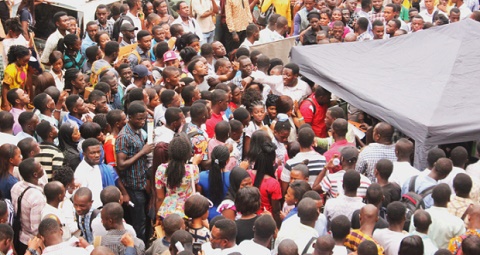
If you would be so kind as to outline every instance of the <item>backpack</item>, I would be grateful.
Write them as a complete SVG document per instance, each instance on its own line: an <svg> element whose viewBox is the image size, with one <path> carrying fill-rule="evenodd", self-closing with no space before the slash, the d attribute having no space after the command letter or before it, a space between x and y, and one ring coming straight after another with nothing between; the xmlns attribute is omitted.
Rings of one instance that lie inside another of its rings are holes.
<svg viewBox="0 0 480 255"><path fill-rule="evenodd" d="M121 26L125 20L131 23L133 27L134 25L135 27L133 20L129 17L125 15L121 15L115 22L113 27L112 36L112 37L114 41L118 41L120 33Z"/></svg>
<svg viewBox="0 0 480 255"><path fill-rule="evenodd" d="M92 223L95 218L100 214L101 210L97 209L94 209L92 212L90 219L89 226L91 232L93 235L92 228ZM79 215L76 212L75 215L75 219L77 223L79 231L80 229L81 231ZM84 238L86 238L85 236Z"/></svg>
<svg viewBox="0 0 480 255"><path fill-rule="evenodd" d="M310 98L311 94L310 95L304 96L298 101L298 105L300 108L302 104L307 101L311 103L310 104L312 108L312 112L313 112L312 116L314 116L316 112L316 107L314 102L312 98Z"/></svg>
<svg viewBox="0 0 480 255"><path fill-rule="evenodd" d="M415 191L415 183L418 175L410 178L408 192L402 196L400 200L406 207L406 221L404 227L404 231L408 231L410 225L411 219L416 210L421 209L425 209L424 198L432 193L433 190L436 185L432 185L432 186L424 190L418 194Z"/></svg>

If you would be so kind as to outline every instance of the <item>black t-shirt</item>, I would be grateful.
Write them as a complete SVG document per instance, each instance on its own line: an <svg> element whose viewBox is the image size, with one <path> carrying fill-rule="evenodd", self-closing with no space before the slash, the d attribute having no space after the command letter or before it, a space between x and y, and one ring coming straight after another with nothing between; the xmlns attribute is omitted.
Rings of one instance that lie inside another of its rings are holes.
<svg viewBox="0 0 480 255"><path fill-rule="evenodd" d="M237 245L241 243L242 241L246 240L250 240L254 238L254 233L253 229L255 220L258 218L258 215L250 219L239 219L234 222L236 222L237 230L237 234L236 241Z"/></svg>

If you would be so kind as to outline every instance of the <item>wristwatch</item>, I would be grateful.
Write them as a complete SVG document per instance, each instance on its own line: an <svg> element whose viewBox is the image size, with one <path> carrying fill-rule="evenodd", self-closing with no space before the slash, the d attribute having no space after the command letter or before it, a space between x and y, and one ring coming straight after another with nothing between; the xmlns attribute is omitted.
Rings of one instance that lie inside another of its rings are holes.
<svg viewBox="0 0 480 255"><path fill-rule="evenodd" d="M32 255L38 255L37 251L35 249L31 248L27 248L27 249L31 254Z"/></svg>

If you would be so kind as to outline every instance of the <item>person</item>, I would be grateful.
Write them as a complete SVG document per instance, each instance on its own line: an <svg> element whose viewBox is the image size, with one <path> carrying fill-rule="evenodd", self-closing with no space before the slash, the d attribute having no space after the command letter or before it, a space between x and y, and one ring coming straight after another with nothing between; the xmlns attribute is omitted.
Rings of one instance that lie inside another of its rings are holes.
<svg viewBox="0 0 480 255"><path fill-rule="evenodd" d="M220 9L221 23L221 28L224 33L224 41L222 42L225 46L227 54L238 48L241 43L245 39L246 35L246 29L249 24L252 23L253 19L250 8L249 2L245 0L225 0L223 7L222 4Z"/></svg>
<svg viewBox="0 0 480 255"><path fill-rule="evenodd" d="M244 254L251 253L262 255L267 255L271 254L271 249L272 241L276 232L276 224L273 218L269 215L262 215L256 219L253 227L254 231L254 238L251 240L245 240L239 244L239 248Z"/></svg>
<svg viewBox="0 0 480 255"><path fill-rule="evenodd" d="M283 221L288 220L288 218L297 213L298 209L297 205L303 197L306 192L311 190L311 188L307 181L302 180L298 180L296 181L291 181L285 194L285 203L284 208L281 214L282 218Z"/></svg>
<svg viewBox="0 0 480 255"><path fill-rule="evenodd" d="M331 221L331 230L332 236L335 242L335 247L333 248L333 252L335 255L340 254L338 255L343 255L348 254L349 249L345 246L346 239L350 232L350 229L351 225L347 217L343 215L340 215L336 217Z"/></svg>
<svg viewBox="0 0 480 255"><path fill-rule="evenodd" d="M471 15L472 11L471 7L470 9L468 5L468 3L471 1L467 1L467 4L465 1L461 0L455 0L451 2L454 4L454 7L459 9L460 11L460 20L462 20L467 18ZM477 5L477 10L478 8L478 3Z"/></svg>
<svg viewBox="0 0 480 255"><path fill-rule="evenodd" d="M204 62L197 58L193 60L188 64L187 69L188 67L188 72L192 75L194 80L197 85L198 88L201 92L209 90L209 86L207 77L208 73L208 69Z"/></svg>
<svg viewBox="0 0 480 255"><path fill-rule="evenodd" d="M75 209L73 203L71 199L76 186L74 182L74 173L72 169L68 166L64 166L54 171L53 181L58 181L62 184L65 189L65 196L64 200L59 203L58 207L65 218L65 224L69 229L68 233L74 233L78 231L78 225L76 221L75 214Z"/></svg>
<svg viewBox="0 0 480 255"><path fill-rule="evenodd" d="M2 109L8 111L12 108L8 103L9 102L7 96L8 91L15 88L25 89L27 93L33 91L29 91L27 84L28 76L28 63L31 57L31 53L29 49L24 46L20 45L14 45L10 47L7 57L8 64L5 68L4 73L2 84Z"/></svg>
<svg viewBox="0 0 480 255"><path fill-rule="evenodd" d="M358 35L357 37L357 41L361 41L372 40L372 36L370 34L368 30L370 25L370 23L368 19L364 17L360 17L355 24L355 31Z"/></svg>
<svg viewBox="0 0 480 255"><path fill-rule="evenodd" d="M252 46L259 40L260 36L260 31L256 24L249 24L246 29L246 37L245 39L239 47L244 47L248 49L250 49L250 46Z"/></svg>
<svg viewBox="0 0 480 255"><path fill-rule="evenodd" d="M112 250L106 247L102 246L97 246L99 247L94 248L92 252L91 251L91 255L115 255Z"/></svg>
<svg viewBox="0 0 480 255"><path fill-rule="evenodd" d="M423 242L424 246L424 255L433 255L438 249L432 241L428 235L428 230L432 222L430 214L424 210L420 209L420 210L415 211L413 218L415 229L415 231L410 234L419 236Z"/></svg>
<svg viewBox="0 0 480 255"><path fill-rule="evenodd" d="M153 151L154 145L145 143L139 132L145 124L147 115L145 106L143 104L134 102L129 105L127 112L129 119L127 124L121 130L116 140L115 147L117 167L116 170L120 172L120 177L131 200L136 206L128 209L130 214L135 215L131 223L135 229L138 237L143 240L145 237L145 232L146 216L144 208L146 201L146 190L145 192L146 180L147 162L146 155Z"/></svg>
<svg viewBox="0 0 480 255"><path fill-rule="evenodd" d="M213 138L215 134L215 126L224 119L225 112L228 108L229 100L227 93L223 90L219 89L217 89L212 92L212 96L211 105L212 113L211 118L208 119L205 124L206 126L206 131L208 136Z"/></svg>
<svg viewBox="0 0 480 255"><path fill-rule="evenodd" d="M315 7L315 3L317 3L313 0L306 0L308 1L304 1L303 6L294 16L294 17L293 21L294 25L293 35L298 35L308 27L311 23L310 23L308 18L307 17L309 13L314 12L319 12L319 10Z"/></svg>
<svg viewBox="0 0 480 255"><path fill-rule="evenodd" d="M176 3L177 14L178 12L179 17L172 22L171 25L177 24L181 24L183 28L184 33L189 33L189 32L194 34L199 37L199 41L203 41L203 34L202 27L197 20L197 19L191 17L190 14L190 6L184 1L180 1Z"/></svg>
<svg viewBox="0 0 480 255"><path fill-rule="evenodd" d="M344 148L348 146L352 146L355 147L355 143L351 143L346 139L346 135L348 131L348 121L342 118L338 118L332 123L331 128L331 136L334 140L335 141L330 147L328 151L327 151L323 154L326 159L328 163L332 158L336 156L340 156L340 151Z"/></svg>
<svg viewBox="0 0 480 255"><path fill-rule="evenodd" d="M403 239L400 244L398 255L423 255L424 245L422 241L421 237L417 236L413 235L415 236L408 236Z"/></svg>
<svg viewBox="0 0 480 255"><path fill-rule="evenodd" d="M21 131L16 134L16 138L20 141L26 138L31 138L35 140L36 142L37 136L35 133L36 126L37 126L40 121L39 122L39 118L34 112L24 111L26 112L22 112L19 116L19 121L18 121L21 128Z"/></svg>
<svg viewBox="0 0 480 255"><path fill-rule="evenodd" d="M0 190L3 198L11 200L12 198L11 193L11 189L19 180L13 176L14 167L18 167L22 160L21 150L17 146L7 143L0 146Z"/></svg>
<svg viewBox="0 0 480 255"><path fill-rule="evenodd" d="M401 187L395 182L389 182L389 179L392 173L394 166L390 160L386 159L382 159L377 162L375 167L374 174L378 184L381 186L383 192L384 198L382 202L382 206L386 208L387 205L394 201L399 201L401 197Z"/></svg>
<svg viewBox="0 0 480 255"><path fill-rule="evenodd" d="M254 225L255 221L258 217L257 212L260 208L260 193L257 187L245 187L238 190L235 200L235 207L240 217L236 217L235 221L237 228L237 232L236 243L239 244L245 240L251 240L254 236Z"/></svg>
<svg viewBox="0 0 480 255"><path fill-rule="evenodd" d="M4 254L8 254L13 253L12 246L13 248L13 244L14 232L12 228L9 224L4 223L0 223L0 241L4 243L4 245L2 245L0 249L0 253Z"/></svg>
<svg viewBox="0 0 480 255"><path fill-rule="evenodd" d="M23 139L17 144L20 150L21 150L22 158L24 159L28 158L32 158L40 152L40 148L38 143L37 142L34 138L29 137Z"/></svg>
<svg viewBox="0 0 480 255"><path fill-rule="evenodd" d="M381 245L384 247L386 255L394 255L398 254L400 244L402 240L406 235L403 231L405 221L406 209L405 205L398 201L395 201L387 206L387 220L389 224L389 228L375 230L372 237Z"/></svg>
<svg viewBox="0 0 480 255"><path fill-rule="evenodd" d="M281 241L287 238L293 240L296 244L299 249L303 251L309 251L311 243L317 238L319 237L318 232L314 228L316 220L317 221L319 214L316 203L313 199L309 198L304 198L299 202L298 207L298 215L300 218L300 223L283 226L280 229L277 235L276 245L277 243L278 245ZM277 244L275 249L279 249Z"/></svg>
<svg viewBox="0 0 480 255"><path fill-rule="evenodd" d="M464 173L459 173L453 180L453 190L455 194L451 197L450 201L447 206L448 210L451 214L456 216L464 220L466 227L468 224L468 218L466 217L470 207L476 203L470 198L470 194L472 189L472 185L473 185L471 177Z"/></svg>
<svg viewBox="0 0 480 255"><path fill-rule="evenodd" d="M145 254L148 255L161 254L169 248L171 241L172 235L178 230L185 230L185 222L183 218L177 214L171 214L164 218L162 224L165 232L165 236L163 238L159 238L153 242L149 248L145 252Z"/></svg>
<svg viewBox="0 0 480 255"><path fill-rule="evenodd" d="M433 242L439 249L448 247L449 240L454 237L460 235L465 232L465 227L464 223L460 218L453 215L448 212L447 205L450 199L451 191L447 184L439 184L433 189L432 196L434 203L432 207L424 210L430 214L432 221L432 223L429 228L428 235ZM414 227L413 225L413 221L411 221L410 228L413 232Z"/></svg>
<svg viewBox="0 0 480 255"><path fill-rule="evenodd" d="M78 127L74 124L70 122L65 122L60 128L58 133L59 139L59 149L63 152L64 158L64 163L69 166L73 169L76 169L80 162L81 162L80 155L78 148L78 142L80 141L81 137Z"/></svg>
<svg viewBox="0 0 480 255"><path fill-rule="evenodd" d="M99 244L109 248L113 251L115 255L128 254L132 253L127 250L136 250L136 254L144 254L145 246L142 240L138 238L129 236L133 239L133 247L125 245L121 240L125 238L126 235L130 235L124 227L123 219L124 211L121 205L115 202L105 204L101 212L102 223L106 230L108 231L107 234L99 238L95 237L97 240L100 239Z"/></svg>
<svg viewBox="0 0 480 255"><path fill-rule="evenodd" d="M218 205L222 202L224 198L227 193L229 186L229 181L230 171L226 171L226 166L230 158L230 154L229 150L226 146L222 145L217 145L213 150L211 154L211 170L202 171L199 176L199 184L201 188L201 193L205 196L212 201L213 205L209 210L209 214L208 219L210 220L214 217L218 215L217 209Z"/></svg>
<svg viewBox="0 0 480 255"><path fill-rule="evenodd" d="M93 243L94 239L92 232L92 221L96 218L100 211L92 206L93 202L92 197L92 193L89 188L85 187L80 187L75 193L73 197L73 203L75 210L75 216L78 227L81 232L81 236L89 243Z"/></svg>
<svg viewBox="0 0 480 255"><path fill-rule="evenodd" d="M358 172L365 175L373 182L375 182L374 171L374 166L380 159L385 158L394 162L398 159L395 154L395 147L392 143L392 138L394 130L392 126L384 122L380 122L374 127L373 134L374 143L371 143L362 150L359 156L355 169Z"/></svg>
<svg viewBox="0 0 480 255"><path fill-rule="evenodd" d="M345 172L343 176L343 185L344 195L339 195L338 197L327 200L325 204L324 213L328 220L330 221L334 218L339 215L344 215L348 217L351 222L352 215L354 211L361 208L365 205L360 197L357 197L357 190L360 185L360 174L354 171L350 170Z"/></svg>
<svg viewBox="0 0 480 255"><path fill-rule="evenodd" d="M42 220L38 228L38 235L42 238L45 248L41 254L54 255L65 253L84 255L90 254L94 248L93 245L91 245L82 238L81 237L77 243L78 247L73 246L69 244L69 242L63 241L62 237L63 231L60 225L57 220L49 217Z"/></svg>
<svg viewBox="0 0 480 255"><path fill-rule="evenodd" d="M65 35L68 34L68 30L70 23L69 18L66 12L61 11L53 14L53 20L57 29L56 31L48 36L43 52L40 59L40 62L47 67L50 67L49 62L49 57L52 52L57 48L58 43L60 39L64 38Z"/></svg>
<svg viewBox="0 0 480 255"><path fill-rule="evenodd" d="M470 164L466 167L466 173L473 178L478 179L480 179L480 161L476 161L478 162ZM480 142L477 142L476 146L477 156L480 154Z"/></svg>
<svg viewBox="0 0 480 255"><path fill-rule="evenodd" d="M54 215L59 221L62 226L63 234L62 238L64 242L71 238L71 233L65 217L60 207L60 203L64 201L66 192L65 188L62 183L57 181L53 181L46 184L44 188L44 192L47 202L41 213L41 220L49 216Z"/></svg>
<svg viewBox="0 0 480 255"><path fill-rule="evenodd" d="M393 170L390 176L389 181L394 182L399 185L403 185L407 179L413 176L420 174L420 171L410 165L410 158L413 153L414 149L414 144L407 139L401 138L396 142L395 147L395 153L397 158L397 162L393 162Z"/></svg>
<svg viewBox="0 0 480 255"><path fill-rule="evenodd" d="M196 192L196 190L201 190L198 184L199 178L199 170L198 165L202 159L201 155L195 156L191 164L185 164L192 156L192 152L190 143L188 139L184 134L180 136L176 137L170 142L168 151L170 160L169 160L168 164L161 164L158 168L155 174L156 202L155 212L157 212L157 222L170 214L176 213L184 217L184 204L186 199Z"/></svg>
<svg viewBox="0 0 480 255"><path fill-rule="evenodd" d="M379 211L377 207L371 204L368 204L361 208L360 215L360 229L352 229L346 238L346 240L344 243L347 248L353 251L360 253L361 244L370 241L372 242L374 247L373 251L379 254L384 254L384 250L382 246L377 243L373 238L374 229L378 218ZM373 253L365 253L368 254L375 254ZM341 215L336 217L342 217ZM348 218L344 219L347 220Z"/></svg>
<svg viewBox="0 0 480 255"><path fill-rule="evenodd" d="M462 243L462 250L463 254L468 255L473 255L478 253L479 251L480 253L480 249L478 248L480 243L480 237L476 236L468 236Z"/></svg>
<svg viewBox="0 0 480 255"><path fill-rule="evenodd" d="M229 181L230 185L223 201L218 205L217 210L220 213L228 219L235 220L236 218L237 210L234 202L235 202L238 191L243 188L252 186L252 179L248 172L244 169L240 167L234 167L230 172Z"/></svg>
<svg viewBox="0 0 480 255"><path fill-rule="evenodd" d="M234 221L227 219L222 219L215 222L211 231L211 238L210 242L213 249L220 249L222 254L229 254L233 252L241 252L241 251L235 242L237 233L237 229Z"/></svg>
<svg viewBox="0 0 480 255"><path fill-rule="evenodd" d="M373 40L380 40L385 39L385 26L383 21L379 20L375 20L372 22L372 26Z"/></svg>
<svg viewBox="0 0 480 255"><path fill-rule="evenodd" d="M215 36L215 25L212 19L218 12L218 4L214 1L202 1L194 0L191 4L193 17L196 17L198 25L202 28L203 38L202 44L207 43L213 43Z"/></svg>
<svg viewBox="0 0 480 255"><path fill-rule="evenodd" d="M39 225L41 220L41 212L46 203L42 188L39 185L39 179L45 174L41 164L31 157L22 161L19 166L19 171L23 180L16 183L11 190L12 201L17 215L21 209L21 214L18 216L21 224L21 229L19 233L17 233L19 238L19 245L15 247L18 254L24 254L29 240L37 234ZM19 207L19 197L22 196L22 200L20 201L21 207Z"/></svg>
<svg viewBox="0 0 480 255"><path fill-rule="evenodd" d="M86 84L84 75L83 74L80 69L72 68L71 68L65 71L65 84L64 91L70 91L70 96L73 96L78 95L76 96L82 95L82 99L83 101L83 96L85 89Z"/></svg>
<svg viewBox="0 0 480 255"><path fill-rule="evenodd" d="M467 231L463 234L450 239L448 247L448 250L453 254L457 254L462 251L462 244L468 236L479 236L480 234L477 230L478 228L480 216L480 206L478 205L474 205L469 209L468 216L469 222L467 227Z"/></svg>
<svg viewBox="0 0 480 255"><path fill-rule="evenodd" d="M191 234L184 230L181 229L176 231L173 233L168 251L164 253L168 254L175 255L182 253L179 251L182 247L184 250L184 252L188 252L188 251L192 252L193 240L193 239Z"/></svg>
<svg viewBox="0 0 480 255"><path fill-rule="evenodd" d="M332 254L335 246L335 242L333 238L331 236L327 235L326 235L316 239L315 248L313 252L313 255L321 255Z"/></svg>
<svg viewBox="0 0 480 255"><path fill-rule="evenodd" d="M189 136L194 155L202 155L204 161L208 161L208 135L201 127L209 118L209 111L206 105L199 100L198 100L191 106L190 110L191 122L186 124L183 128L182 132L184 132Z"/></svg>
<svg viewBox="0 0 480 255"><path fill-rule="evenodd" d="M110 16L110 12L109 7L103 4L99 4L96 8L95 13L96 18L97 18L95 21L98 26L98 31L102 31L107 32L107 33L111 39L113 36L113 31L114 21L108 18Z"/></svg>
<svg viewBox="0 0 480 255"><path fill-rule="evenodd" d="M15 88L8 91L7 95L7 99L11 107L10 114L11 112L14 118L13 134L16 135L22 130L18 120L20 114L25 111L25 106L30 103L30 99L28 95L24 90L19 88Z"/></svg>
<svg viewBox="0 0 480 255"><path fill-rule="evenodd" d="M63 55L63 61L64 65L63 66L64 69L77 68L75 69L83 70L83 66L84 66L87 60L81 52L82 40L75 34L67 34L64 38L59 40L59 43L56 50L60 51Z"/></svg>
<svg viewBox="0 0 480 255"><path fill-rule="evenodd" d="M23 34L26 32L23 25L28 25L28 21L26 19L22 25L20 19L24 19L22 17L20 18L12 18L2 22L5 27L5 37L2 42L3 46L2 56L3 58L3 69L8 65L8 54L9 50L12 45L20 45L24 46L28 48L30 47L30 43L26 39Z"/></svg>
<svg viewBox="0 0 480 255"><path fill-rule="evenodd" d="M378 183L374 183L369 186L367 190L366 201L367 203L372 204L378 208L379 216L378 220L375 225L375 229L379 229L386 228L389 226L388 222L385 220L386 216L386 207L382 206L383 197L384 197L381 187ZM361 210L357 210L353 213L351 222L353 227L351 228L356 229L360 227L360 219L359 215Z"/></svg>
<svg viewBox="0 0 480 255"><path fill-rule="evenodd" d="M135 68L136 65L140 64L142 58L143 59L150 59L150 51L152 38L151 33L145 30L140 30L136 35L137 42L138 46L128 55L128 60L132 68Z"/></svg>
<svg viewBox="0 0 480 255"><path fill-rule="evenodd" d="M180 129L185 123L185 116L180 108L176 107L168 107L165 113L165 125L160 126L155 128L155 135L153 140L156 145L154 150L153 167L155 169L162 163L166 163L168 160L168 152L166 152L168 145L174 137L180 130Z"/></svg>
<svg viewBox="0 0 480 255"><path fill-rule="evenodd" d="M62 166L64 162L64 156L61 150L54 144L54 140L57 138L58 134L57 130L51 123L46 121L43 121L37 125L36 130L37 135L43 140L40 144L40 153L35 156L35 158L42 166L45 172L45 177L41 182L42 186L46 184L47 180L46 179L51 180L53 171L58 168Z"/></svg>
<svg viewBox="0 0 480 255"><path fill-rule="evenodd" d="M210 201L205 197L200 194L194 194L185 200L184 211L186 217L188 217L188 221L186 226L186 230L192 235L194 242L203 244L209 242L211 235L208 227L204 226L204 221L206 221L209 215L209 211Z"/></svg>

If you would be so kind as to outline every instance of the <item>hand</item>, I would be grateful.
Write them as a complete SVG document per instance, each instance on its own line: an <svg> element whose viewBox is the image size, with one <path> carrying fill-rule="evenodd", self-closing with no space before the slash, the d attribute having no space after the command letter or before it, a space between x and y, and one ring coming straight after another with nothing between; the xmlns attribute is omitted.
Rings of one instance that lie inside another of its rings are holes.
<svg viewBox="0 0 480 255"><path fill-rule="evenodd" d="M299 111L299 107L298 102L296 99L294 102L294 111L296 115Z"/></svg>
<svg viewBox="0 0 480 255"><path fill-rule="evenodd" d="M44 247L44 245L42 239L41 239L36 236L34 238L29 240L27 245L28 247L29 248L33 248L31 249L37 250L42 247Z"/></svg>
<svg viewBox="0 0 480 255"><path fill-rule="evenodd" d="M282 211L280 211L280 216L281 220L284 220L287 215L285 215L287 214Z"/></svg>
<svg viewBox="0 0 480 255"><path fill-rule="evenodd" d="M247 169L248 169L250 165L248 161L242 161L239 166L240 167L246 170Z"/></svg>
<svg viewBox="0 0 480 255"><path fill-rule="evenodd" d="M86 107L90 110L88 111L94 112L96 107L95 106L94 104L89 103L85 103Z"/></svg>
<svg viewBox="0 0 480 255"><path fill-rule="evenodd" d="M77 246L80 247L85 248L89 246L90 245L84 238L80 237L78 239L80 240L77 242Z"/></svg>
<svg viewBox="0 0 480 255"><path fill-rule="evenodd" d="M1 107L2 109L2 110L6 111L10 111L12 107L11 106L10 104L7 104Z"/></svg>
<svg viewBox="0 0 480 255"><path fill-rule="evenodd" d="M155 146L155 144L151 143L153 144L146 144L142 149L140 152L143 154L141 155L145 155L150 153L154 150Z"/></svg>
<svg viewBox="0 0 480 255"><path fill-rule="evenodd" d="M194 155L194 156L192 160L192 164L197 165L198 165L203 161L204 155L205 154L198 154Z"/></svg>
<svg viewBox="0 0 480 255"><path fill-rule="evenodd" d="M239 69L239 62L235 61L234 62L233 60L232 65L234 71L238 71Z"/></svg>
<svg viewBox="0 0 480 255"><path fill-rule="evenodd" d="M127 247L134 247L134 241L132 237L129 233L125 233L121 238L121 240L120 240L123 245Z"/></svg>
<svg viewBox="0 0 480 255"><path fill-rule="evenodd" d="M62 104L67 100L65 99L69 96L69 92L64 90L65 91L62 91L60 95L57 103Z"/></svg>
<svg viewBox="0 0 480 255"><path fill-rule="evenodd" d="M84 118L86 120L83 122L92 122L93 121L92 117L88 114L86 114Z"/></svg>
<svg viewBox="0 0 480 255"><path fill-rule="evenodd" d="M121 201L125 204L128 204L129 200L130 202L130 198L128 194L129 193L123 195L123 201Z"/></svg>
<svg viewBox="0 0 480 255"><path fill-rule="evenodd" d="M239 38L238 33L237 35L236 33L232 35L233 41L235 42L239 42Z"/></svg>
<svg viewBox="0 0 480 255"><path fill-rule="evenodd" d="M252 78L249 76L241 80L241 83L244 88L247 86L252 82Z"/></svg>

